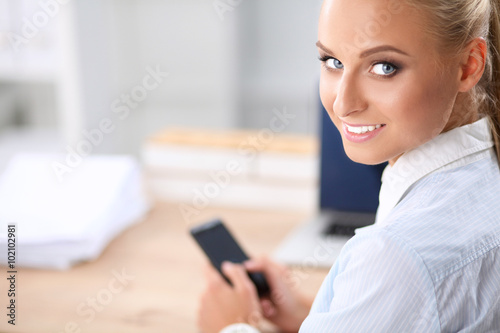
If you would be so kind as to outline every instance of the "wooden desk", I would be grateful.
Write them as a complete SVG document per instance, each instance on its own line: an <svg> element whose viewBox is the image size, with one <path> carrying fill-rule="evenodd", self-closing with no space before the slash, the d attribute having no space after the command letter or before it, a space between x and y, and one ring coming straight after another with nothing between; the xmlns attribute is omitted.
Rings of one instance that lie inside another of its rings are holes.
<svg viewBox="0 0 500 333"><path fill-rule="evenodd" d="M96 261L79 265L67 271L57 271L26 269L19 269L17 276L17 290L16 327L7 324L7 292L6 267L1 267L0 282L0 332L49 332L53 333L68 332L108 333L113 332L160 332L183 333L197 332L196 325L197 299L204 285L202 269L207 260L186 231L193 225L215 217L221 217L240 241L249 254L255 256L271 253L287 233L308 216L294 213L249 211L234 209L210 208L204 209L191 226L184 222L176 204L157 204L144 221L130 228L114 240ZM320 269L296 269L300 276L300 289L314 296L328 270Z"/></svg>

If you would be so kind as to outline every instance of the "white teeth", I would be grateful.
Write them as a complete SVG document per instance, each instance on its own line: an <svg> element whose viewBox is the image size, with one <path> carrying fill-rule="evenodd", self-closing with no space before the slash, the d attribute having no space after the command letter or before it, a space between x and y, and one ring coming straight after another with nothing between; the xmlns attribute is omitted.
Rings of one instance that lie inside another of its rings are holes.
<svg viewBox="0 0 500 333"><path fill-rule="evenodd" d="M351 126L346 124L347 130L352 133L358 134L362 134L373 131L376 129L380 128L382 125L379 124L374 126Z"/></svg>

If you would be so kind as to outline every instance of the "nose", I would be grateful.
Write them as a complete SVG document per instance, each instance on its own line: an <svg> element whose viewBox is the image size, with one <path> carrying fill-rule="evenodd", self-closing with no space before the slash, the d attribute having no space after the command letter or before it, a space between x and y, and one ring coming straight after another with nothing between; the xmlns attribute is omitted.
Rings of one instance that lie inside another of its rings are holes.
<svg viewBox="0 0 500 333"><path fill-rule="evenodd" d="M337 117L342 118L349 116L353 113L362 111L366 109L367 104L363 97L362 91L359 82L353 73L344 72L340 81L337 87L337 93L333 105L333 112Z"/></svg>

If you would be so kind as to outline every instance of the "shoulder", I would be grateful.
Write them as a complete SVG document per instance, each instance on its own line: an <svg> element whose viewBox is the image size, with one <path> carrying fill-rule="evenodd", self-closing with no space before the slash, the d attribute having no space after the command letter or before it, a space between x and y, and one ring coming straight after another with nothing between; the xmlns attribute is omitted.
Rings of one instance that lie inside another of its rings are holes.
<svg viewBox="0 0 500 333"><path fill-rule="evenodd" d="M358 229L356 234L352 239L347 242L338 259L338 269L347 280L357 279L362 271L365 279L370 281L361 282L368 284L372 282L389 285L393 288L406 288L410 285L414 286L413 291L432 292L434 286L426 264L425 260L416 248L400 235L391 231L390 228L373 226Z"/></svg>
<svg viewBox="0 0 500 333"><path fill-rule="evenodd" d="M446 166L443 170L434 172L424 177L415 183L404 195L396 211L418 202L421 208L426 207L433 209L451 207L469 207L473 205L481 205L477 207L486 207L492 200L500 198L500 170L497 162L491 158L484 158L477 161L464 165L456 167ZM464 198L472 199L474 200L459 201Z"/></svg>
<svg viewBox="0 0 500 333"><path fill-rule="evenodd" d="M406 270L411 266L414 274L417 269L422 276L426 275L425 263L416 249L409 244L400 234L393 232L389 227L379 227L375 225L362 228L357 230L355 236L349 240L342 250L337 262L339 271L344 271L354 265L358 265L362 264L365 269L376 271L381 271L380 274L391 274L401 270Z"/></svg>
<svg viewBox="0 0 500 333"><path fill-rule="evenodd" d="M500 173L496 164L479 161L468 165L432 174L415 184L388 216L385 226L371 231L366 230L371 237L378 239L389 239L391 243L399 244L398 251L403 251L407 257L420 262L433 285L442 330L457 331L466 328L480 327L500 315L497 303L500 298L500 291L497 287L500 279Z"/></svg>
<svg viewBox="0 0 500 333"><path fill-rule="evenodd" d="M418 255L426 266L434 280L439 279L454 270L498 247L500 243L500 175L498 166L483 160L465 166L431 174L415 184L387 217L385 231L397 238Z"/></svg>
<svg viewBox="0 0 500 333"><path fill-rule="evenodd" d="M434 287L426 268L418 254L397 237L383 229L372 226L361 229L345 246L320 291L313 307L309 321L314 322L326 320L336 327L341 327L340 331L402 332L439 331L439 322Z"/></svg>
<svg viewBox="0 0 500 333"><path fill-rule="evenodd" d="M394 291L401 289L397 293L404 295L410 291L407 287L412 286L411 291L416 293L427 294L421 297L427 297L434 293L434 286L425 262L420 253L398 234L392 232L386 228L380 228L376 226L371 226L356 230L356 234L343 248L336 264L338 272L336 283L346 283L352 287L350 292L356 293L367 289L363 288L373 283L375 288L390 288ZM357 281L360 286L354 286L352 281Z"/></svg>

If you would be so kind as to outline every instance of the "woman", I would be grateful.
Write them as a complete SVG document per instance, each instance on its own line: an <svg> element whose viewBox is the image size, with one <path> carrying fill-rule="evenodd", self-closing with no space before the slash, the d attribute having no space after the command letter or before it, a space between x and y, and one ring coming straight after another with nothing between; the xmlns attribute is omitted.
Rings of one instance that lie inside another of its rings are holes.
<svg viewBox="0 0 500 333"><path fill-rule="evenodd" d="M320 91L322 102L341 135L346 153L354 161L367 164L390 162L384 173L376 222L373 226L361 228L346 245L325 280L312 305L285 283L286 270L267 259L249 261L244 265L227 264L222 268L234 286L230 286L211 268L208 272L208 286L201 300L199 325L202 332L251 332L263 316L285 331L318 332L500 332L500 178L499 165L500 143L500 26L499 22L500 0L325 0L320 16L318 48L322 65ZM265 272L272 291L270 300L259 300L244 270Z"/></svg>

